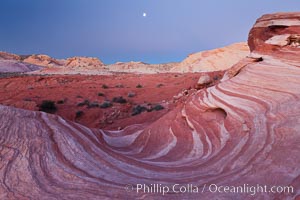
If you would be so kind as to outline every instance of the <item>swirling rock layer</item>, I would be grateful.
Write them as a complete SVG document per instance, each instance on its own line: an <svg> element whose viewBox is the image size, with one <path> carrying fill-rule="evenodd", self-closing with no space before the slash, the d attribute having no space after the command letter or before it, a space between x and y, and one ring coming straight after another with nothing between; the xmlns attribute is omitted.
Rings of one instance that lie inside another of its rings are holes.
<svg viewBox="0 0 300 200"><path fill-rule="evenodd" d="M185 102L170 111L154 123L130 126L120 131L91 130L83 126L66 121L59 117L39 112L26 111L4 106L0 107L1 152L0 175L1 179L0 194L2 199L201 199L271 199L299 199L300 191L300 148L299 144L300 140L300 70L299 49L296 45L280 47L265 42L278 33L277 28L273 29L274 24L286 24L283 34L299 34L299 13L282 14L266 15L259 19L250 34L249 43L255 56L261 57L244 59L225 74L222 82L212 87L191 94ZM128 192L123 188L127 184L158 184L171 185L176 184L191 184L202 187L206 184L213 184L233 186L247 184L251 185L284 186L293 186L293 193L258 193L254 197L249 194L221 193L212 193L206 190L202 193L165 194Z"/></svg>

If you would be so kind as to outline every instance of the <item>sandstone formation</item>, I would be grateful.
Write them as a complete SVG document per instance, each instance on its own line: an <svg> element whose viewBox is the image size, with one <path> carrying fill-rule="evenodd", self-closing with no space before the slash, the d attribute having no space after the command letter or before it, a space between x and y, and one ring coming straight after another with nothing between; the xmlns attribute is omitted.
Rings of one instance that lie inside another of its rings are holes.
<svg viewBox="0 0 300 200"><path fill-rule="evenodd" d="M210 84L212 81L212 79L209 75L205 74L201 76L200 76L199 80L198 80L196 88L199 89L206 85Z"/></svg>
<svg viewBox="0 0 300 200"><path fill-rule="evenodd" d="M63 66L64 64L64 60L59 60L49 57L51 56L45 55L31 55L27 57L24 58L23 62L28 63L45 67L56 67Z"/></svg>
<svg viewBox="0 0 300 200"><path fill-rule="evenodd" d="M154 123L136 124L119 131L105 131L97 129L89 129L81 125L64 120L60 117L39 112L28 111L0 105L0 150L1 154L0 173L0 194L2 199L200 199L300 199L300 148L299 144L300 140L300 89L300 49L295 45L280 46L266 42L276 35L300 34L300 13L278 13L261 17L250 32L249 45L252 52L252 58L244 59L241 64L236 64L234 70L229 70L220 84L189 94L184 102L171 110ZM293 186L293 192L287 193L258 192L254 195L243 193L214 193L207 191L210 184L226 186L256 185L277 186ZM130 189L137 184L160 184L170 186L176 184L190 184L205 189L195 193L170 193L163 195L159 193L136 193Z"/></svg>
<svg viewBox="0 0 300 200"><path fill-rule="evenodd" d="M112 72L119 72L138 73L146 74L161 73L165 73L170 72L170 69L178 65L178 63L174 63L156 64L149 64L141 62L126 62L128 63L121 62L117 62L117 63L110 65L107 66L107 70L111 71Z"/></svg>
<svg viewBox="0 0 300 200"><path fill-rule="evenodd" d="M97 58L83 57L71 57L73 58L68 58L64 66L67 67L73 68L78 67L97 68L99 68L104 66L104 63Z"/></svg>
<svg viewBox="0 0 300 200"><path fill-rule="evenodd" d="M190 55L177 66L174 67L170 70L173 72L203 72L212 71L225 70L231 67L232 65L237 63L241 59L245 57L249 54L249 49L246 43L237 43L225 47L212 50L195 53Z"/></svg>
<svg viewBox="0 0 300 200"><path fill-rule="evenodd" d="M22 62L22 58L21 56L5 52L0 52L0 73L8 73L21 72L19 73L35 71L41 69L41 67L33 64L25 63Z"/></svg>
<svg viewBox="0 0 300 200"><path fill-rule="evenodd" d="M14 60L18 61L22 58L20 56L13 54L5 52L0 52L0 60Z"/></svg>
<svg viewBox="0 0 300 200"><path fill-rule="evenodd" d="M41 69L41 67L39 66L30 64L17 61L13 60L0 60L0 73L4 73L19 72L23 73L24 72L28 72L35 71Z"/></svg>
<svg viewBox="0 0 300 200"><path fill-rule="evenodd" d="M34 74L110 74L114 72L121 73L156 74L157 73L167 73L171 72L176 73L203 72L216 71L228 69L231 66L249 54L249 49L246 43L238 43L226 47L192 54L182 62L178 63L150 64L142 62L118 62L114 64L106 65L100 60L98 58L84 57L75 57L64 59L55 59L45 55L39 55L19 56L14 54L4 53L0 53L0 60L14 60L18 62L22 62L25 64L30 64L43 67L43 69L34 72Z"/></svg>

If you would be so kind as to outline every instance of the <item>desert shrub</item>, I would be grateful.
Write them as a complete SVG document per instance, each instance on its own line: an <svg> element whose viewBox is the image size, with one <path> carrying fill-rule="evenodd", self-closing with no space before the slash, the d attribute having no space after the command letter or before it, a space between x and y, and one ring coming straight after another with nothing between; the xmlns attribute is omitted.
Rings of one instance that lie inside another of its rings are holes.
<svg viewBox="0 0 300 200"><path fill-rule="evenodd" d="M165 86L162 84L158 84L157 87L158 88L163 87L161 86Z"/></svg>
<svg viewBox="0 0 300 200"><path fill-rule="evenodd" d="M79 103L76 105L80 107L85 105L89 106L90 104L89 100L85 100L85 101Z"/></svg>
<svg viewBox="0 0 300 200"><path fill-rule="evenodd" d="M153 110L157 111L165 109L164 108L162 105L158 104L154 106L153 105L152 110Z"/></svg>
<svg viewBox="0 0 300 200"><path fill-rule="evenodd" d="M212 78L215 80L215 81L219 79L219 77L217 75Z"/></svg>
<svg viewBox="0 0 300 200"><path fill-rule="evenodd" d="M137 88L141 88L144 87L140 84L139 84L135 87Z"/></svg>
<svg viewBox="0 0 300 200"><path fill-rule="evenodd" d="M138 115L139 114L145 111L147 111L147 108L143 106L138 105L134 107L133 106L132 112L132 116Z"/></svg>
<svg viewBox="0 0 300 200"><path fill-rule="evenodd" d="M100 108L108 108L112 106L113 104L109 101L104 101L101 105L100 103Z"/></svg>
<svg viewBox="0 0 300 200"><path fill-rule="evenodd" d="M127 100L125 99L121 96L119 97L114 97L112 101L116 103L118 103L122 104L127 103Z"/></svg>
<svg viewBox="0 0 300 200"><path fill-rule="evenodd" d="M76 105L79 107L81 107L85 105L83 102L81 102Z"/></svg>
<svg viewBox="0 0 300 200"><path fill-rule="evenodd" d="M109 87L105 84L103 84L102 87L104 89L108 89Z"/></svg>
<svg viewBox="0 0 300 200"><path fill-rule="evenodd" d="M24 98L23 101L32 101L32 99L30 98Z"/></svg>
<svg viewBox="0 0 300 200"><path fill-rule="evenodd" d="M64 104L64 100L59 100L55 103L60 104Z"/></svg>
<svg viewBox="0 0 300 200"><path fill-rule="evenodd" d="M39 111L47 112L48 113L52 113L56 112L57 109L55 105L55 102L50 100L43 100L41 104L39 106Z"/></svg>
<svg viewBox="0 0 300 200"><path fill-rule="evenodd" d="M98 95L99 96L104 96L104 93L99 92Z"/></svg>
<svg viewBox="0 0 300 200"><path fill-rule="evenodd" d="M77 111L75 116L76 118L80 118L84 113L83 111Z"/></svg>
<svg viewBox="0 0 300 200"><path fill-rule="evenodd" d="M137 95L133 92L129 92L127 96L130 98L135 97Z"/></svg>
<svg viewBox="0 0 300 200"><path fill-rule="evenodd" d="M97 102L91 102L93 103L89 103L87 106L88 108L92 108L99 107L99 103Z"/></svg>

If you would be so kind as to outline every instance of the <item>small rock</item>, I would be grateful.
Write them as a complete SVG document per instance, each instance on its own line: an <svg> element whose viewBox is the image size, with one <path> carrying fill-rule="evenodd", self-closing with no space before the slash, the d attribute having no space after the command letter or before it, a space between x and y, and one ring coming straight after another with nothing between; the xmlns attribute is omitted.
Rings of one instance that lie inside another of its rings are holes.
<svg viewBox="0 0 300 200"><path fill-rule="evenodd" d="M210 84L212 81L211 77L209 75L205 74L201 76L198 81L196 87L197 89L201 89L202 88L206 85Z"/></svg>
<svg viewBox="0 0 300 200"><path fill-rule="evenodd" d="M246 132L250 131L249 126L248 128L247 124L243 124L242 127L243 131Z"/></svg>
<svg viewBox="0 0 300 200"><path fill-rule="evenodd" d="M133 92L129 92L127 96L131 98L136 96L137 95Z"/></svg>

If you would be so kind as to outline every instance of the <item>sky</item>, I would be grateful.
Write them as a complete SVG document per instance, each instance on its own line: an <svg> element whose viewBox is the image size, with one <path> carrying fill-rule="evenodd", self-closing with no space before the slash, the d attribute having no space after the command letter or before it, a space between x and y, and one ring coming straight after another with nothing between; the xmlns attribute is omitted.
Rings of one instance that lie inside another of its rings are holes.
<svg viewBox="0 0 300 200"><path fill-rule="evenodd" d="M4 51L22 55L35 54L45 54L57 58L65 58L75 56L84 56L97 57L107 64L118 62L139 61L151 63L179 62L191 53L212 49L247 40L249 31L257 19L264 14L278 12L300 11L300 0L208 0L204 1L198 0L67 0L0 0L0 51Z"/></svg>

